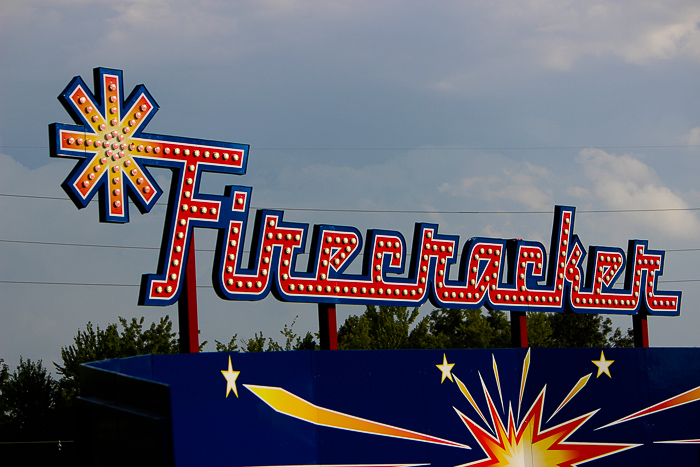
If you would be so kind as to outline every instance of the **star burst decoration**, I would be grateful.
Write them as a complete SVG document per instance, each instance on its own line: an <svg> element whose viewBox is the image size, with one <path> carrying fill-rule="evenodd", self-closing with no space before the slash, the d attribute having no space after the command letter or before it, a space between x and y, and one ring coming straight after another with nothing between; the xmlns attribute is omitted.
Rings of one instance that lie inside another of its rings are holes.
<svg viewBox="0 0 700 467"><path fill-rule="evenodd" d="M100 216L102 221L113 222L128 222L128 213L125 198L129 192L141 211L148 212L162 192L143 165L140 155L147 155L145 149L148 143L138 136L158 109L158 105L143 85L137 86L129 97L125 98L121 70L95 69L95 95L91 92L80 77L74 78L59 98L79 126L52 124L51 156L67 157L83 159L64 182L64 188L79 207L85 207L98 191L104 201L100 205ZM152 148L149 154L157 155L161 150L157 152Z"/></svg>
<svg viewBox="0 0 700 467"><path fill-rule="evenodd" d="M147 134L143 131L160 107L143 84L137 86L125 97L122 70L96 68L94 72L95 90L94 95L80 76L76 76L58 97L77 125L50 124L50 153L52 157L67 157L81 160L62 184L64 189L79 208L85 208L96 194L100 193L100 221L123 223L129 222L127 197L131 198L142 213L149 212L163 192L148 171L146 165L172 168L179 172L180 178L172 184L171 189L177 196L195 197L192 187L196 185L202 170L213 170L224 173L245 174L247 145L165 135ZM186 166L188 176L184 176Z"/></svg>
<svg viewBox="0 0 700 467"><path fill-rule="evenodd" d="M490 422L478 406L467 388L456 375L452 375L460 390L487 427L487 430L455 408L457 413L486 455L486 458L465 464L459 467L474 466L514 466L571 467L596 459L614 454L640 445L634 444L594 443L568 442L568 439L598 411L593 411L548 429L543 429L543 411L546 389L546 385L541 391L535 401L518 424L511 405L504 421L499 414L492 396L487 389L482 377L481 381L488 408ZM570 401L585 385L591 375L582 377L552 415L549 420ZM530 362L530 354L528 350L523 366L518 409L519 415ZM499 382L498 369L494 358L494 378Z"/></svg>
<svg viewBox="0 0 700 467"><path fill-rule="evenodd" d="M456 375L452 375L459 389L487 427L487 430L455 408L457 413L486 455L484 459L462 464L457 467L478 466L482 467L493 466L503 467L510 466L572 467L597 459L615 454L640 446L641 444L569 442L569 438L601 409L595 410L547 429L543 429L543 411L546 389L546 384L525 415L520 420L520 411L530 364L530 350L528 350L523 363L518 406L518 414L516 418L510 405L506 420L502 419L480 373L481 383L486 400L490 422L479 408L468 389ZM595 429L598 430L700 400L700 386ZM592 375L591 373L580 378L547 421L549 421L585 387ZM655 443L684 444L700 444L700 440L655 441ZM601 351L601 359L593 362L598 367L600 376L600 362L606 363L604 372L610 377L608 368L612 360L606 360ZM503 405L497 365L494 357L493 367L502 407Z"/></svg>

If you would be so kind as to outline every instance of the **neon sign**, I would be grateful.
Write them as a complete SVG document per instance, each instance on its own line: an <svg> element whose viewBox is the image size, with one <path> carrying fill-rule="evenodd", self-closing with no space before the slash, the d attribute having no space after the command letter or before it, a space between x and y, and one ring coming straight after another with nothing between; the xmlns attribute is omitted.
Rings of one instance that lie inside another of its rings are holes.
<svg viewBox="0 0 700 467"><path fill-rule="evenodd" d="M249 145L143 133L145 127L159 107L142 84L124 98L121 70L96 68L94 95L79 76L74 78L59 97L77 125L54 124L50 126L51 156L80 159L62 186L80 209L86 206L99 191L101 222L129 222L127 198L131 199L142 213L149 212L163 192L148 171L149 166L169 168L174 172L157 274L143 275L139 304L166 306L179 300L193 227L205 227L219 231L212 278L218 295L227 300L263 300L271 291L278 300L295 302L419 306L429 300L437 307L474 309L483 306L498 310L518 311L559 312L569 309L579 313L679 315L681 292L657 290L658 279L663 273L665 252L649 249L647 240L631 240L626 251L612 247L592 247L587 252L574 230L575 207L556 206L549 254L540 242L479 237L469 239L460 250L459 236L438 233L438 224L416 223L410 251L401 232L369 229L365 239L355 227L317 224L309 234L309 224L285 222L283 210L257 210L248 265L241 264L249 217L252 187L227 186L223 197L198 192L204 171L245 175ZM297 257L304 252L310 236L310 257L306 271L297 270ZM348 273L348 268L362 254L362 273ZM624 273L623 285L617 285Z"/></svg>

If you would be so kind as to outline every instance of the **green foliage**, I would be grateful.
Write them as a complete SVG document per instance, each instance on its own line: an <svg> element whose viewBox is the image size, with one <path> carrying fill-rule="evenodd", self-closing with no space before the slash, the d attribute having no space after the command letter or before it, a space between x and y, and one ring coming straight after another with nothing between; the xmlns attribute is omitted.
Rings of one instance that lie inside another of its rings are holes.
<svg viewBox="0 0 700 467"><path fill-rule="evenodd" d="M632 328L628 328L625 334L623 334L620 328L616 328L612 335L613 336L608 336L608 342L611 347L624 348L634 347L634 336Z"/></svg>
<svg viewBox="0 0 700 467"><path fill-rule="evenodd" d="M25 360L20 356L20 364L11 374L9 368L3 361L0 371L0 440L39 440L58 436L66 426L62 426L62 416L65 410L65 401L61 398L57 383L43 366L42 361L33 362L29 359Z"/></svg>
<svg viewBox="0 0 700 467"><path fill-rule="evenodd" d="M409 349L452 348L489 348L510 346L510 325L504 312L490 311L485 314L478 310L435 309L427 316L416 322L419 314L418 309L409 310L405 307L383 306L378 307L368 306L362 316L350 316L341 327L338 333L339 349Z"/></svg>
<svg viewBox="0 0 700 467"><path fill-rule="evenodd" d="M365 313L359 316L350 316L340 328L338 334L339 349L377 349L490 348L507 348L512 346L510 322L505 312L489 310L435 309L427 316L417 322L418 309L410 311L404 307L367 306ZM613 331L611 319L596 315L566 313L528 313L528 342L531 347L630 347L634 345L631 328L624 335L619 328Z"/></svg>
<svg viewBox="0 0 700 467"><path fill-rule="evenodd" d="M61 349L63 365L54 364L59 374L63 375L61 386L70 398L78 388L78 370L80 365L89 362L115 358L121 358L147 354L154 354L177 353L179 349L179 343L176 334L172 330L173 324L167 316L160 319L159 323L152 323L150 328L144 330L143 324L146 318L133 318L130 323L123 317L118 318L122 328L121 334L116 323L108 324L104 330L99 327L93 328L92 322L88 322L85 331L78 330L78 334L74 337L74 344Z"/></svg>
<svg viewBox="0 0 700 467"><path fill-rule="evenodd" d="M223 344L216 340L216 351L223 352L237 351L250 352L277 351L304 350L314 350L318 349L313 333L307 332L303 338L298 335L292 330L299 316L296 316L290 325L285 324L283 330L280 332L284 338L283 346L271 338L265 338L262 332L255 333L253 337L246 340L241 340L242 348L239 348L236 342L237 334L232 337L228 344Z"/></svg>
<svg viewBox="0 0 700 467"><path fill-rule="evenodd" d="M535 312L528 312L527 317L528 345L531 347L550 347L552 342L552 333L553 331L549 323L547 313Z"/></svg>
<svg viewBox="0 0 700 467"><path fill-rule="evenodd" d="M216 348L217 352L238 352L239 348L236 341L237 341L238 335L234 334L228 344L224 344L215 339Z"/></svg>
<svg viewBox="0 0 700 467"><path fill-rule="evenodd" d="M480 310L450 309L436 309L431 312L429 319L430 324L429 331L434 340L430 348L505 348L511 346L510 324L504 312L498 311L489 311L485 314Z"/></svg>
<svg viewBox="0 0 700 467"><path fill-rule="evenodd" d="M0 358L0 388L9 378L9 366L5 363L4 359Z"/></svg>
<svg viewBox="0 0 700 467"><path fill-rule="evenodd" d="M633 347L633 331L629 328L624 336L619 328L613 329L611 319L595 314L559 313L528 313L528 342L531 347Z"/></svg>
<svg viewBox="0 0 700 467"><path fill-rule="evenodd" d="M319 346L316 342L315 337L312 333L307 331L307 332L303 338L296 338L296 341L293 350L318 350Z"/></svg>
<svg viewBox="0 0 700 467"><path fill-rule="evenodd" d="M264 337L262 332L258 333L255 333L253 338L247 339L249 340L242 341L243 345L242 352L261 352L265 351L266 338ZM268 338L269 341L267 351L279 350L280 348L278 344L274 342L272 338Z"/></svg>
<svg viewBox="0 0 700 467"><path fill-rule="evenodd" d="M369 305L362 316L350 316L340 328L338 332L338 345L340 349L398 349L415 348L421 345L427 330L426 322L420 321L413 330L410 329L419 314L417 307L410 311L405 307L389 306L380 306L379 308Z"/></svg>

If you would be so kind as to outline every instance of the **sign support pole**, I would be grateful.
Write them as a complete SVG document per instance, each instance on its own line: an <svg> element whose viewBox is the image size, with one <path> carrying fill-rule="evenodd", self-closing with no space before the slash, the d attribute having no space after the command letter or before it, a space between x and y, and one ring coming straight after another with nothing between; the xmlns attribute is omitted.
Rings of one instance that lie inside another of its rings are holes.
<svg viewBox="0 0 700 467"><path fill-rule="evenodd" d="M634 347L649 348L648 327L647 316L645 312L640 311L640 313L633 316Z"/></svg>
<svg viewBox="0 0 700 467"><path fill-rule="evenodd" d="M528 348L527 317L526 312L510 311L511 323L511 327L512 347L517 348Z"/></svg>
<svg viewBox="0 0 700 467"><path fill-rule="evenodd" d="M196 278L196 266L194 230L192 230L183 285L183 289L178 300L178 312L180 344L180 353L199 353L199 337L197 303Z"/></svg>
<svg viewBox="0 0 700 467"><path fill-rule="evenodd" d="M335 304L318 303L320 342L320 346L321 350L338 350L337 335L337 327L336 308Z"/></svg>

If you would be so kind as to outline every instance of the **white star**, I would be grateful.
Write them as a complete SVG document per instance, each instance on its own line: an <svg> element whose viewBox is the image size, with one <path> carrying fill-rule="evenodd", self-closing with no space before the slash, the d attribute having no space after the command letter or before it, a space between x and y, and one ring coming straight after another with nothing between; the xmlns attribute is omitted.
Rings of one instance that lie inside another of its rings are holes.
<svg viewBox="0 0 700 467"><path fill-rule="evenodd" d="M610 365L615 361L613 360L606 360L603 351L601 351L601 356L599 360L591 360L598 368L597 377L604 373L611 377L609 369Z"/></svg>
<svg viewBox="0 0 700 467"><path fill-rule="evenodd" d="M236 384L236 380L240 373L239 371L233 371L232 368L231 358L229 355L228 366L228 370L226 371L222 370L221 372L227 381L226 394L227 398L229 394L232 390L238 398L238 394Z"/></svg>
<svg viewBox="0 0 700 467"><path fill-rule="evenodd" d="M447 377L450 381L454 382L453 378L451 374L451 371L455 364L449 364L446 359L446 355L444 353L443 356L443 361L442 365L436 365L438 369L440 369L442 373L441 384L443 383Z"/></svg>

